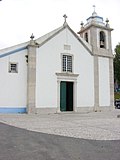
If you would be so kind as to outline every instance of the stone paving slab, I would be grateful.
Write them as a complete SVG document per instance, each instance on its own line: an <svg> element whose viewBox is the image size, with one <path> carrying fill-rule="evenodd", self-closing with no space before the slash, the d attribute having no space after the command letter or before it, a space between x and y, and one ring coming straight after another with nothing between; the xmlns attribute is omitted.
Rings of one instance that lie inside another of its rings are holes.
<svg viewBox="0 0 120 160"><path fill-rule="evenodd" d="M20 114L1 114L0 117L0 122L14 126L20 128L24 128L24 129L38 132L50 134L59 135L70 137L87 139L100 140L120 140L120 118L118 118L120 114L120 110L112 110L114 111L104 112L100 112L80 113L76 113L48 114L38 114L34 115Z"/></svg>

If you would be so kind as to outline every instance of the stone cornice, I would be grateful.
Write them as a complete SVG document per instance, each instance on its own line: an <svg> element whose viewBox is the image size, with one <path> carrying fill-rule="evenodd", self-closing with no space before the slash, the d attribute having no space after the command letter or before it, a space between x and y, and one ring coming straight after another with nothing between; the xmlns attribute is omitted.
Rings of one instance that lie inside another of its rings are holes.
<svg viewBox="0 0 120 160"><path fill-rule="evenodd" d="M64 73L54 73L58 76L62 76L69 77L78 77L79 75L80 74L76 74L65 72L66 73L62 72Z"/></svg>
<svg viewBox="0 0 120 160"><path fill-rule="evenodd" d="M102 29L112 31L113 29L108 27L97 24L93 23L90 24L82 28L83 29L79 31L78 34L79 34L83 32L91 27L101 28Z"/></svg>
<svg viewBox="0 0 120 160"><path fill-rule="evenodd" d="M67 73L55 73L57 77L58 81L75 81L73 82L77 81L77 76L78 78L79 74Z"/></svg>
<svg viewBox="0 0 120 160"><path fill-rule="evenodd" d="M114 58L113 54L111 53L113 52L108 49L103 49L101 48L97 49L99 48L94 48L93 51L93 56L96 56L110 58Z"/></svg>

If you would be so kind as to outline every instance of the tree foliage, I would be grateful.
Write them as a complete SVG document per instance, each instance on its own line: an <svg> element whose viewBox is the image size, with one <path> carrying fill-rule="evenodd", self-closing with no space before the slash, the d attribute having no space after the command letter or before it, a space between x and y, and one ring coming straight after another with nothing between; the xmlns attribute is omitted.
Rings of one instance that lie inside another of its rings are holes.
<svg viewBox="0 0 120 160"><path fill-rule="evenodd" d="M116 80L119 86L120 84L120 42L117 46L116 44L115 52L114 63L114 76L115 82Z"/></svg>

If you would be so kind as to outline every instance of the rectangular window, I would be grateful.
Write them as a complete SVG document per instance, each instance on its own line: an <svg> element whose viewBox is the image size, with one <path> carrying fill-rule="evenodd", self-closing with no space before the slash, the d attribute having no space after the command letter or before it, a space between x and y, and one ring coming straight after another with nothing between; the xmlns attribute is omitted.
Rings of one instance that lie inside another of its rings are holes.
<svg viewBox="0 0 120 160"><path fill-rule="evenodd" d="M18 63L11 63L10 61L9 66L9 72L12 73L17 73L18 71Z"/></svg>
<svg viewBox="0 0 120 160"><path fill-rule="evenodd" d="M72 56L68 55L63 55L63 59L62 57L63 62L63 66L62 67L64 68L62 68L64 72L72 72Z"/></svg>

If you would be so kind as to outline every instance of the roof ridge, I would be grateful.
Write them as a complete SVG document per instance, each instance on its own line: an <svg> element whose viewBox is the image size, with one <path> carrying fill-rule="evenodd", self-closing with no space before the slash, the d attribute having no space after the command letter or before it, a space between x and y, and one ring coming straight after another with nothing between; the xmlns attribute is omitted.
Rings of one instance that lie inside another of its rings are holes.
<svg viewBox="0 0 120 160"><path fill-rule="evenodd" d="M51 37L55 34L62 29L63 29L63 26L61 26L55 29L40 37L34 40L39 44L39 45Z"/></svg>
<svg viewBox="0 0 120 160"><path fill-rule="evenodd" d="M28 43L29 45L29 40L28 42L26 42L14 45L15 46L11 46L6 48L0 49L0 55L1 55L7 52L15 50L19 48L22 48L27 47Z"/></svg>

